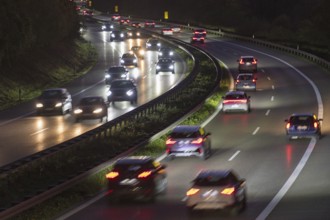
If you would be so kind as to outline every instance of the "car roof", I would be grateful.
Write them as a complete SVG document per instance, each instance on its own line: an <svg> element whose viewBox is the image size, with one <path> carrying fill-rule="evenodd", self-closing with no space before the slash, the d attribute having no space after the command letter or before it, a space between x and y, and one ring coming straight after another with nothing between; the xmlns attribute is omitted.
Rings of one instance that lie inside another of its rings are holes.
<svg viewBox="0 0 330 220"><path fill-rule="evenodd" d="M127 157L119 158L116 162L115 164L144 164L149 162L153 160L153 158L149 156L129 156Z"/></svg>
<svg viewBox="0 0 330 220"><path fill-rule="evenodd" d="M241 73L237 75L240 76L244 76L248 75L249 76L253 76L255 74L251 73Z"/></svg>
<svg viewBox="0 0 330 220"><path fill-rule="evenodd" d="M175 127L172 131L173 132L193 132L198 131L201 127L197 125L179 125Z"/></svg>
<svg viewBox="0 0 330 220"><path fill-rule="evenodd" d="M210 176L215 176L220 178L224 178L233 171L231 170L203 170L198 173L196 178L206 178Z"/></svg>
<svg viewBox="0 0 330 220"><path fill-rule="evenodd" d="M231 95L236 94L243 95L246 93L243 91L230 91L225 94L226 95Z"/></svg>
<svg viewBox="0 0 330 220"><path fill-rule="evenodd" d="M292 113L290 117L297 116L297 117L300 116L307 116L314 117L315 116L316 118L316 115L312 113L293 113L293 115Z"/></svg>
<svg viewBox="0 0 330 220"><path fill-rule="evenodd" d="M255 57L250 55L247 55L239 57L243 59L246 58L253 58Z"/></svg>

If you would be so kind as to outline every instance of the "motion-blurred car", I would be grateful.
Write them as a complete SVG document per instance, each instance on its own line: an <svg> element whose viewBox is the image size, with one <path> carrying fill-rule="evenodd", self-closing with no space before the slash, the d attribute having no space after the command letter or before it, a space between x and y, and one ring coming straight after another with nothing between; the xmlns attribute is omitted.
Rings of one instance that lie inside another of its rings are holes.
<svg viewBox="0 0 330 220"><path fill-rule="evenodd" d="M112 22L113 21L117 21L120 20L121 16L118 14L113 14L111 17Z"/></svg>
<svg viewBox="0 0 330 220"><path fill-rule="evenodd" d="M158 51L161 46L161 44L160 40L159 40L155 38L151 38L147 40L146 45L146 49L149 50L156 50Z"/></svg>
<svg viewBox="0 0 330 220"><path fill-rule="evenodd" d="M160 72L171 72L173 75L175 72L174 66L175 62L170 58L160 58L156 64L156 74L158 74Z"/></svg>
<svg viewBox="0 0 330 220"><path fill-rule="evenodd" d="M199 29L194 29L193 32L194 35L203 35L205 38L207 34L207 31L206 30L202 28L197 28Z"/></svg>
<svg viewBox="0 0 330 220"><path fill-rule="evenodd" d="M111 66L107 71L106 69L105 80L105 84L109 85L113 80L118 79L127 79L128 77L128 73L129 71L123 66Z"/></svg>
<svg viewBox="0 0 330 220"><path fill-rule="evenodd" d="M117 30L113 30L110 35L110 39L111 43L113 41L121 41L125 40L125 33L122 31Z"/></svg>
<svg viewBox="0 0 330 220"><path fill-rule="evenodd" d="M173 32L173 33L177 33L181 32L181 28L178 26L172 26L171 28Z"/></svg>
<svg viewBox="0 0 330 220"><path fill-rule="evenodd" d="M47 89L43 91L41 95L37 98L36 103L36 108L37 114L52 112L53 113L59 113L63 115L67 113L72 111L72 100L71 95L67 90L66 88L50 88L52 89Z"/></svg>
<svg viewBox="0 0 330 220"><path fill-rule="evenodd" d="M131 22L131 26L137 28L141 28L141 23L139 22Z"/></svg>
<svg viewBox="0 0 330 220"><path fill-rule="evenodd" d="M94 15L94 14L93 10L88 9L84 9L82 12L83 15L86 16L90 16L90 17Z"/></svg>
<svg viewBox="0 0 330 220"><path fill-rule="evenodd" d="M146 199L153 202L158 194L165 194L167 190L167 177L166 166L156 161L152 158L148 156L131 156L129 157L124 157L117 160L114 164L112 169L109 173L105 174L108 181L108 194L109 198L114 199L124 199L128 198L141 199Z"/></svg>
<svg viewBox="0 0 330 220"><path fill-rule="evenodd" d="M130 24L130 19L126 18L121 18L119 22L121 26L122 25L126 25Z"/></svg>
<svg viewBox="0 0 330 220"><path fill-rule="evenodd" d="M117 101L130 101L132 105L137 103L137 97L138 97L136 85L130 80L118 80L111 81L109 89L107 93L107 98L109 103L113 103Z"/></svg>
<svg viewBox="0 0 330 220"><path fill-rule="evenodd" d="M286 134L289 139L294 139L301 138L308 137L306 138L314 137L318 139L321 137L321 125L320 121L324 120L322 119L318 119L316 115L311 113L305 113L303 114L293 114L287 119L285 119L286 125L285 130L286 128Z"/></svg>
<svg viewBox="0 0 330 220"><path fill-rule="evenodd" d="M238 75L235 82L235 86L236 90L249 90L256 91L256 82L257 78L255 77L253 73L240 73L242 74L238 74Z"/></svg>
<svg viewBox="0 0 330 220"><path fill-rule="evenodd" d="M155 22L151 21L145 21L144 27L149 27L154 28L155 26Z"/></svg>
<svg viewBox="0 0 330 220"><path fill-rule="evenodd" d="M122 56L120 61L121 65L126 66L133 66L137 67L138 65L138 60L135 54L133 53L124 53Z"/></svg>
<svg viewBox="0 0 330 220"><path fill-rule="evenodd" d="M133 46L132 45L131 50L139 59L144 59L145 51L141 46Z"/></svg>
<svg viewBox="0 0 330 220"><path fill-rule="evenodd" d="M102 31L112 31L114 27L115 26L111 23L109 22L107 22L103 24L102 25L101 27Z"/></svg>
<svg viewBox="0 0 330 220"><path fill-rule="evenodd" d="M173 35L173 31L172 28L162 28L161 33L163 35Z"/></svg>
<svg viewBox="0 0 330 220"><path fill-rule="evenodd" d="M203 34L194 34L191 38L191 43L200 42L200 43L204 43L205 42L205 38Z"/></svg>
<svg viewBox="0 0 330 220"><path fill-rule="evenodd" d="M127 37L130 38L140 38L141 36L141 32L137 30L128 30L127 33Z"/></svg>
<svg viewBox="0 0 330 220"><path fill-rule="evenodd" d="M231 91L224 94L226 95L222 97L222 110L224 113L238 111L250 112L250 96L249 96L243 91Z"/></svg>
<svg viewBox="0 0 330 220"><path fill-rule="evenodd" d="M172 58L174 56L174 52L171 48L167 47L161 47L158 52L158 56L159 60L161 58Z"/></svg>
<svg viewBox="0 0 330 220"><path fill-rule="evenodd" d="M236 61L240 64L238 64L238 71L241 72L257 72L257 59L252 56L241 56L239 60Z"/></svg>
<svg viewBox="0 0 330 220"><path fill-rule="evenodd" d="M234 171L230 170L201 170L197 175L193 181L191 186L186 193L186 208L191 215L194 211L203 210L228 210L232 211L236 214L242 211L246 208L247 198L246 179L240 179Z"/></svg>
<svg viewBox="0 0 330 220"><path fill-rule="evenodd" d="M104 117L107 121L108 113L108 106L103 97L99 96L89 96L81 99L76 107L75 107L73 112L76 120L76 122L78 122L83 119L99 119L101 123L102 122Z"/></svg>
<svg viewBox="0 0 330 220"><path fill-rule="evenodd" d="M190 125L179 125L174 128L170 133L166 141L166 151L167 159L171 160L175 157L185 157L196 156L204 160L211 156L211 141L209 137L211 133L205 131L205 129L200 126Z"/></svg>

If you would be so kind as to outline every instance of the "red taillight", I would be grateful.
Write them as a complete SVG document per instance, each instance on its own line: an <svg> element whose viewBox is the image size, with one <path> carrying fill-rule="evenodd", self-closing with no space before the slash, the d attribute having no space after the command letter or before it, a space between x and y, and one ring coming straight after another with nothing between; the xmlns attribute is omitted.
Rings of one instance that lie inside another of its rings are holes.
<svg viewBox="0 0 330 220"><path fill-rule="evenodd" d="M200 191L201 190L194 188L192 188L186 192L187 197L188 196L190 196L194 195Z"/></svg>
<svg viewBox="0 0 330 220"><path fill-rule="evenodd" d="M203 138L199 138L197 139L192 141L191 143L194 144L199 144L203 143Z"/></svg>
<svg viewBox="0 0 330 220"><path fill-rule="evenodd" d="M287 123L286 128L289 129L291 125L289 124L291 123Z"/></svg>
<svg viewBox="0 0 330 220"><path fill-rule="evenodd" d="M318 127L318 123L316 122L314 122L314 128L317 128Z"/></svg>
<svg viewBox="0 0 330 220"><path fill-rule="evenodd" d="M256 58L255 60L254 58L252 64L257 64Z"/></svg>
<svg viewBox="0 0 330 220"><path fill-rule="evenodd" d="M166 145L172 145L176 143L176 141L170 138L168 140L167 138Z"/></svg>
<svg viewBox="0 0 330 220"><path fill-rule="evenodd" d="M236 190L235 189L234 187L228 187L230 188L226 188L221 191L221 194L228 195L234 194L232 193Z"/></svg>
<svg viewBox="0 0 330 220"><path fill-rule="evenodd" d="M145 171L141 173L138 175L138 178L146 178L150 176L152 172L153 171Z"/></svg>
<svg viewBox="0 0 330 220"><path fill-rule="evenodd" d="M254 79L251 81L255 83L256 81L256 79Z"/></svg>
<svg viewBox="0 0 330 220"><path fill-rule="evenodd" d="M244 63L243 59L240 59L239 64L244 64Z"/></svg>
<svg viewBox="0 0 330 220"><path fill-rule="evenodd" d="M224 104L233 103L247 103L247 100L245 99L241 99L243 100L224 100L223 102Z"/></svg>
<svg viewBox="0 0 330 220"><path fill-rule="evenodd" d="M237 79L236 82L239 83L241 81Z"/></svg>
<svg viewBox="0 0 330 220"><path fill-rule="evenodd" d="M119 173L117 172L111 171L113 172L111 172L107 174L106 173L106 178L109 179L113 179L117 177L118 175L119 177Z"/></svg>

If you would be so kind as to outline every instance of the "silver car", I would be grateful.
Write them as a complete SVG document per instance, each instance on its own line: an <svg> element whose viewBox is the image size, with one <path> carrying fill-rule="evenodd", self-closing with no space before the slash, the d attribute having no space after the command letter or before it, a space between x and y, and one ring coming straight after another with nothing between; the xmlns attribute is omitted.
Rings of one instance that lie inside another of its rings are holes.
<svg viewBox="0 0 330 220"><path fill-rule="evenodd" d="M243 91L229 91L231 92L227 92L222 98L222 110L224 113L232 111L237 111L250 112L250 96L249 96Z"/></svg>
<svg viewBox="0 0 330 220"><path fill-rule="evenodd" d="M196 156L204 160L208 158L211 154L211 142L209 137L212 133L206 133L203 127L198 126L188 125L179 125L174 128L169 135L166 141L166 149L167 159L171 160L175 157L185 157Z"/></svg>
<svg viewBox="0 0 330 220"><path fill-rule="evenodd" d="M64 115L64 114L72 111L72 100L71 95L66 88L50 88L52 89L47 89L43 91L41 95L37 98L36 103L36 110L38 115L45 113L51 112L53 113L55 112Z"/></svg>
<svg viewBox="0 0 330 220"><path fill-rule="evenodd" d="M235 86L236 90L247 90L256 91L256 82L257 78L251 73L243 73L238 75L235 82Z"/></svg>
<svg viewBox="0 0 330 220"><path fill-rule="evenodd" d="M258 61L255 57L251 56L241 56L239 60L236 61L240 64L238 64L238 71L241 72L257 72L257 61Z"/></svg>
<svg viewBox="0 0 330 220"><path fill-rule="evenodd" d="M121 65L126 66L133 66L137 67L138 65L138 60L136 56L132 51L131 53L127 53L123 54L120 61L121 63Z"/></svg>
<svg viewBox="0 0 330 220"><path fill-rule="evenodd" d="M186 206L189 213L191 214L195 211L200 210L215 210L219 209L221 210L228 209L233 211L236 213L243 211L246 207L246 179L240 179L234 171L230 170L201 170L192 182L192 186L191 186L186 193Z"/></svg>

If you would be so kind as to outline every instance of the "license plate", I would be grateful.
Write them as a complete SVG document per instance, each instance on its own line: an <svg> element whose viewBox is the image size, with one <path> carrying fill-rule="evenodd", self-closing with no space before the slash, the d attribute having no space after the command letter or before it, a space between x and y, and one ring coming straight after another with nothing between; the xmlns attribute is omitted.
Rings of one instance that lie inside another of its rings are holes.
<svg viewBox="0 0 330 220"><path fill-rule="evenodd" d="M136 179L125 179L121 181L120 180L120 185L134 185L138 183L138 180Z"/></svg>
<svg viewBox="0 0 330 220"><path fill-rule="evenodd" d="M307 126L298 126L297 129L300 130L307 130Z"/></svg>

